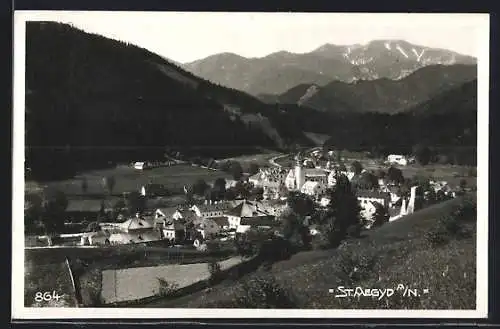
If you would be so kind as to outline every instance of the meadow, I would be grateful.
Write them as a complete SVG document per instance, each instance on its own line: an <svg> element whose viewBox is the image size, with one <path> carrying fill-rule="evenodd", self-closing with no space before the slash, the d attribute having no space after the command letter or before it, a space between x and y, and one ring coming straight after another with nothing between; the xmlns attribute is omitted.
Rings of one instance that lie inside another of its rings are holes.
<svg viewBox="0 0 500 329"><path fill-rule="evenodd" d="M142 171L136 170L129 166L122 165L115 168L91 171L83 173L71 179L38 184L35 182L27 182L26 187L27 190L33 190L39 187L57 189L62 191L69 197L84 198L101 197L105 191L102 184L102 177L113 176L116 182L113 191L113 195L118 196L124 192L139 191L142 186L149 183L158 184L163 184L167 189L175 191L182 191L183 186L192 184L199 179L203 179L208 182L214 181L218 178L231 178L230 174L220 171L211 170L197 166L186 164L180 164L169 166L149 169ZM88 188L86 192L82 192L82 179L87 179Z"/></svg>

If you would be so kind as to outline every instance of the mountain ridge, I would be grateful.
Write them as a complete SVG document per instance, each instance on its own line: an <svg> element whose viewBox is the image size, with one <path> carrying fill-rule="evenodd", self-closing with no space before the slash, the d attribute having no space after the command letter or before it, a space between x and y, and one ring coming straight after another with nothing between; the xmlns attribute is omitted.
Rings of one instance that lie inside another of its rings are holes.
<svg viewBox="0 0 500 329"><path fill-rule="evenodd" d="M280 94L294 86L306 83L314 83L323 85L330 81L337 80L348 82L359 80L372 80L385 77L394 80L400 79L425 66L438 64L447 65L461 64L472 65L478 64L476 58L445 49L427 47L413 44L403 40L374 40L364 45L341 45L325 44L309 52L303 53L293 53L286 51L279 51L260 57L249 58L234 54L230 61L226 61L225 57L227 53L210 55L206 58L183 64L183 68L210 81L217 83L255 95L264 94ZM297 69L302 71L302 74L288 72Z"/></svg>
<svg viewBox="0 0 500 329"><path fill-rule="evenodd" d="M382 78L374 80L360 80L349 83L338 81L333 81L323 87L315 84L301 84L278 96L268 95L260 95L261 100L271 103L296 104L322 111L343 111L396 113L403 111L425 101L429 100L441 92L477 78L477 67L473 65L429 65L413 72L401 80L393 80L386 78ZM309 90L314 86L314 91ZM344 104L338 108L340 103Z"/></svg>

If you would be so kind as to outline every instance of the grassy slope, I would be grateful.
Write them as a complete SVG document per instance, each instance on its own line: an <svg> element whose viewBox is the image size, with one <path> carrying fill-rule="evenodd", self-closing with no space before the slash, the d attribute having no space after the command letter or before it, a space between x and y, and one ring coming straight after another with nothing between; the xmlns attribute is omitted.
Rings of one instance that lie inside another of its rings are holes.
<svg viewBox="0 0 500 329"><path fill-rule="evenodd" d="M271 273L282 286L290 289L296 297L300 308L364 308L475 309L476 265L475 233L470 239L454 240L441 248L431 247L423 235L427 232L434 229L438 218L451 212L461 200L455 199L423 210L370 232L362 239L348 241L335 250L303 252L294 256L289 260L278 263L273 266ZM156 303L153 307L188 307L192 308L221 307L243 292L241 282L236 283L227 281L207 292L202 292L160 305ZM396 293L392 297L373 301L366 297L359 300L355 298L336 298L328 290L339 286L371 288L396 288L399 283L418 289L430 288L430 293L419 298L403 298ZM354 282L350 281L341 266L346 264L346 259L354 260L358 265L374 261L373 265L360 272L365 276ZM247 279L257 278L258 273L248 274ZM476 227L474 223L468 225Z"/></svg>

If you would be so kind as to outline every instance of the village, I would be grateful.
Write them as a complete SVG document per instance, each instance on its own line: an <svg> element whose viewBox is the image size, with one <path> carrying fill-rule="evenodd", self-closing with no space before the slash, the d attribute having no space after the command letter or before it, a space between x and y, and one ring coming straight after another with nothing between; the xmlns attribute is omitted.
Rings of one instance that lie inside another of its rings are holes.
<svg viewBox="0 0 500 329"><path fill-rule="evenodd" d="M280 214L290 207L290 193L299 194L313 201L316 209L325 209L330 203L328 192L336 186L339 176L344 176L356 187L355 192L360 208L360 218L364 229L370 229L376 217L381 215L388 221L394 221L423 207L426 201L430 199L445 201L464 191L464 187L452 186L445 181L411 182L403 177L401 170L396 168L406 166L416 160L400 155L389 155L385 162L388 172L381 170L376 171L363 168L359 161L354 161L350 169L334 160L333 151L325 152L318 149L314 149L301 155L294 155L294 165L289 167L276 163L273 158L268 167L260 168L252 175L242 175L239 180L229 179L219 179L206 186L206 190L218 190L229 191L238 187L260 191L259 195L250 197L248 192L238 191L229 199L222 193L205 193L205 198L192 198L192 187L183 186L183 192L188 200L168 207L147 207L145 202L133 213L111 211L103 202L99 203L95 200L89 201L99 205L89 216L92 223L82 232L67 234L59 234L56 239L49 235L37 237L37 241L47 240L46 245L101 246L161 242L170 246L193 247L201 251L206 249L206 241L225 241L232 240L251 229L269 230L278 234L281 226ZM151 183L141 187L139 191L129 191L136 194L143 200L156 197L167 189L160 184ZM313 212L302 218L304 225L308 227L311 235L321 234L312 222ZM137 162L130 165L137 171L147 171L154 163ZM68 216L79 212L78 206L74 206L70 203L66 210Z"/></svg>

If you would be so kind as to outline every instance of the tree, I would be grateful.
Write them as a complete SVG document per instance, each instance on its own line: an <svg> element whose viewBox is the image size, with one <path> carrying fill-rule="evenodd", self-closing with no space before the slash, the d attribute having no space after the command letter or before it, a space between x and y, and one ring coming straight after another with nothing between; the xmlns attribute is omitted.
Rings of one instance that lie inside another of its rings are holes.
<svg viewBox="0 0 500 329"><path fill-rule="evenodd" d="M355 231L359 231L361 227L360 212L360 207L357 198L352 189L348 178L344 175L339 175L337 178L337 183L333 189L329 190L330 198L331 201L327 207L328 215L329 232L336 241L331 242L338 242L346 236L349 230L355 227Z"/></svg>
<svg viewBox="0 0 500 329"><path fill-rule="evenodd" d="M378 203L375 203L376 210L372 217L373 222L372 227L377 227L381 226L387 222L389 221L389 214L387 208L382 205Z"/></svg>
<svg viewBox="0 0 500 329"><path fill-rule="evenodd" d="M409 185L415 185L419 186L422 190L423 191L428 191L431 189L429 176L427 177L423 175L415 175L413 178L413 179Z"/></svg>
<svg viewBox="0 0 500 329"><path fill-rule="evenodd" d="M467 187L467 182L466 180L462 178L459 183L460 188L463 190Z"/></svg>
<svg viewBox="0 0 500 329"><path fill-rule="evenodd" d="M42 204L43 204L43 210L41 218L44 229L47 235L51 235L56 233L64 226L65 216L65 211L68 205L68 201L65 195L62 191L57 190L53 191L46 191L44 192ZM51 241L48 242L51 244Z"/></svg>
<svg viewBox="0 0 500 329"><path fill-rule="evenodd" d="M235 200L237 196L236 192L235 192L234 188L230 188L228 189L227 189L224 196L225 200Z"/></svg>
<svg viewBox="0 0 500 329"><path fill-rule="evenodd" d="M110 175L110 176L103 177L103 181L102 181L104 189L111 195L115 186L116 181L114 177L115 176Z"/></svg>
<svg viewBox="0 0 500 329"><path fill-rule="evenodd" d="M418 163L424 166L428 164L430 161L432 154L431 150L430 149L427 145L422 144L418 144L413 147L413 153Z"/></svg>
<svg viewBox="0 0 500 329"><path fill-rule="evenodd" d="M355 187L359 189L367 189L369 190L377 188L379 185L377 176L374 174L370 172L363 172L354 180L354 177L353 180L354 182L352 182Z"/></svg>
<svg viewBox="0 0 500 329"><path fill-rule="evenodd" d="M293 212L302 217L310 215L314 212L315 205L313 200L306 194L295 191L290 192L287 200L288 205Z"/></svg>
<svg viewBox="0 0 500 329"><path fill-rule="evenodd" d="M235 161L231 163L231 172L233 176L234 180L238 181L242 178L243 174L243 170L241 165L239 162Z"/></svg>
<svg viewBox="0 0 500 329"><path fill-rule="evenodd" d="M347 168L344 163L340 163L338 167L338 170L342 172L348 171L347 170Z"/></svg>
<svg viewBox="0 0 500 329"><path fill-rule="evenodd" d="M216 196L218 200L222 200L224 197L226 190L226 180L223 178L217 178L214 183L213 185L213 189L216 194Z"/></svg>
<svg viewBox="0 0 500 329"><path fill-rule="evenodd" d="M396 184L400 184L404 182L404 178L403 174L401 170L393 166L392 166L388 169L387 173L388 179L394 183Z"/></svg>
<svg viewBox="0 0 500 329"><path fill-rule="evenodd" d="M101 200L100 209L98 213L97 221L99 222L106 218L105 205L104 200Z"/></svg>
<svg viewBox="0 0 500 329"><path fill-rule="evenodd" d="M25 232L34 232L40 222L43 211L43 198L38 194L31 193L27 193L25 196L25 209L24 213L25 219L24 224L25 222Z"/></svg>
<svg viewBox="0 0 500 329"><path fill-rule="evenodd" d="M87 178L85 177L83 177L81 183L81 187L82 191L84 194L87 193L88 189L88 185Z"/></svg>
<svg viewBox="0 0 500 329"><path fill-rule="evenodd" d="M303 222L302 217L296 213L291 209L289 209L280 215L281 229L284 238L290 242L293 245L301 247L308 247L311 241L308 227L305 226Z"/></svg>
<svg viewBox="0 0 500 329"><path fill-rule="evenodd" d="M253 188L251 192L252 196L254 197L256 201L260 201L263 200L264 189L261 187L255 187L257 188Z"/></svg>
<svg viewBox="0 0 500 329"><path fill-rule="evenodd" d="M126 207L129 213L129 214L140 213L144 212L145 206L146 208L146 198L139 193L134 191L130 193L127 197L125 201Z"/></svg>
<svg viewBox="0 0 500 329"><path fill-rule="evenodd" d="M249 173L250 175L254 175L258 173L259 171L259 167L256 163L252 162L249 166Z"/></svg>
<svg viewBox="0 0 500 329"><path fill-rule="evenodd" d="M363 168L362 164L358 161L354 161L351 166L351 170L357 175L361 174Z"/></svg>
<svg viewBox="0 0 500 329"><path fill-rule="evenodd" d="M209 189L209 185L202 179L198 179L192 187L193 193L200 196L204 196L206 191Z"/></svg>
<svg viewBox="0 0 500 329"><path fill-rule="evenodd" d="M234 185L234 189L236 196L244 199L248 199L249 198L251 194L250 190L250 186L241 182L237 182L235 186Z"/></svg>
<svg viewBox="0 0 500 329"><path fill-rule="evenodd" d="M376 176L380 179L384 179L386 176L386 172L384 170L380 169L378 171L377 169Z"/></svg>

